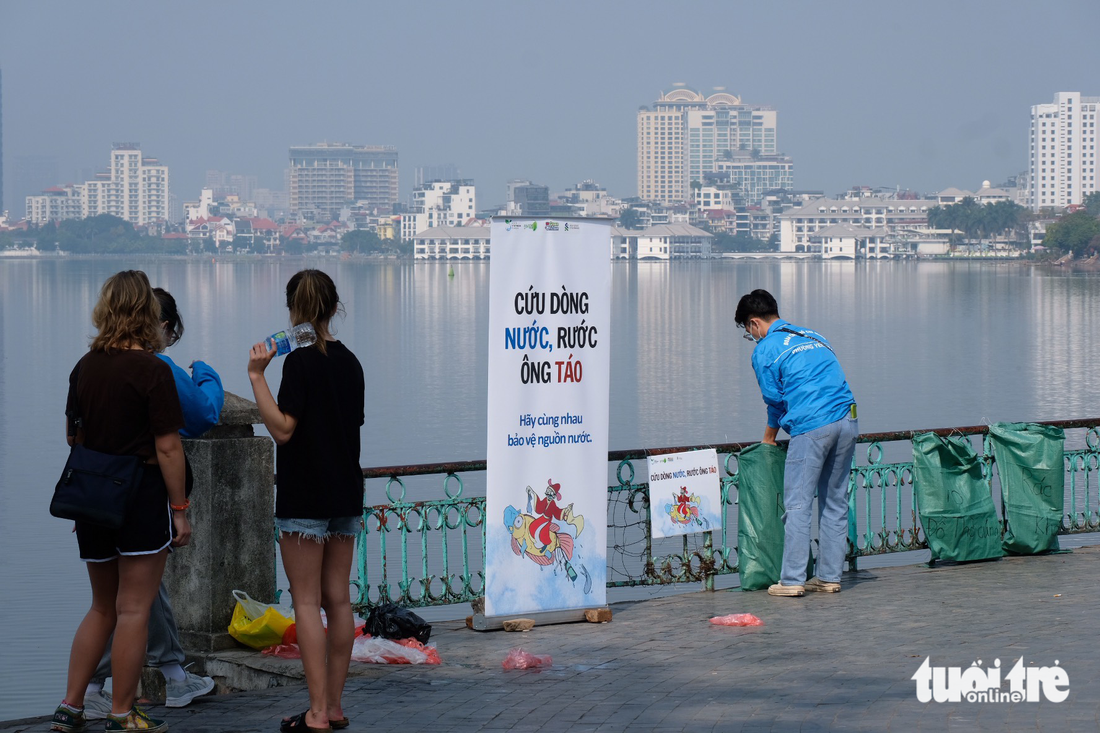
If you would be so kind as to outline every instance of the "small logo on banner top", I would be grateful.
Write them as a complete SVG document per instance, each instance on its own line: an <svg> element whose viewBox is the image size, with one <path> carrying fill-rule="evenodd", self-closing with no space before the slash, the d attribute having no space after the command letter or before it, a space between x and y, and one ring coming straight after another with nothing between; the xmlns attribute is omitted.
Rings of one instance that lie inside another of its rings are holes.
<svg viewBox="0 0 1100 733"><path fill-rule="evenodd" d="M580 229L580 224L567 222L564 225L564 231L576 231Z"/></svg>
<svg viewBox="0 0 1100 733"><path fill-rule="evenodd" d="M514 222L510 219L505 219L506 231L510 231L524 229L528 229L532 231L537 231L538 224L535 222L524 223L520 222Z"/></svg>
<svg viewBox="0 0 1100 733"><path fill-rule="evenodd" d="M545 231L559 231L560 226L559 222L550 221L546 221L544 225Z"/></svg>
<svg viewBox="0 0 1100 733"><path fill-rule="evenodd" d="M1052 667L1025 667L1021 656L1002 679L1001 661L996 658L992 667L982 669L982 660L974 661L969 668L931 666L928 656L911 678L916 681L916 694L919 702L957 702L964 701L972 703L1019 702L1040 702L1044 699L1054 703L1064 702L1069 694L1069 680L1067 672L1055 661ZM1004 683L1008 683L1008 689L1004 689Z"/></svg>

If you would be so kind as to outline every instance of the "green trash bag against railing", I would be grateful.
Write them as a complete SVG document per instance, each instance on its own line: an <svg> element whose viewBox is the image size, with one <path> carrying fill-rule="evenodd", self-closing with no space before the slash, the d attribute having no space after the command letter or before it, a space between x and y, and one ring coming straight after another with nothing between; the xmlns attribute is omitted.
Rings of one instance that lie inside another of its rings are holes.
<svg viewBox="0 0 1100 733"><path fill-rule="evenodd" d="M1059 550L1057 534L1060 528L1064 511L1064 430L1052 426L1024 423L994 423L988 431L1000 481L1005 525L1003 549L1008 554L1035 554Z"/></svg>
<svg viewBox="0 0 1100 733"><path fill-rule="evenodd" d="M946 439L933 433L924 433L913 436L913 482L922 527L933 560L973 561L1001 557L1001 527L987 484L983 478L980 459L967 440Z"/></svg>
<svg viewBox="0 0 1100 733"><path fill-rule="evenodd" d="M786 450L777 446L759 443L742 450L738 455L738 536L737 554L741 589L747 591L763 589L780 580L784 542L784 529L782 518L784 512L783 485Z"/></svg>

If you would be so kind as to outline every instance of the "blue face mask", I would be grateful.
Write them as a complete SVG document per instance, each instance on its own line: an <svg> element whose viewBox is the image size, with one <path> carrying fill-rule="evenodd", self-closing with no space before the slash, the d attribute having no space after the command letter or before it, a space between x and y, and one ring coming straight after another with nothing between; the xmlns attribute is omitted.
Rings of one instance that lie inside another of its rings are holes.
<svg viewBox="0 0 1100 733"><path fill-rule="evenodd" d="M759 339L753 335L748 331L748 324L746 321L745 328L746 332L743 336L743 338L750 341L754 343L754 344L759 342Z"/></svg>

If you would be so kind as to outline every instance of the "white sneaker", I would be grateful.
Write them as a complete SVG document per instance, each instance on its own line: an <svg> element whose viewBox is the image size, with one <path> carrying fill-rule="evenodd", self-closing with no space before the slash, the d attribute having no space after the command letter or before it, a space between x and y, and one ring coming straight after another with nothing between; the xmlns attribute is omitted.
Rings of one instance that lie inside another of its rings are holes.
<svg viewBox="0 0 1100 733"><path fill-rule="evenodd" d="M102 689L94 694L86 694L84 701L84 710L86 719L91 720L105 720L107 715L112 712L112 697L110 692Z"/></svg>
<svg viewBox="0 0 1100 733"><path fill-rule="evenodd" d="M185 671L186 678L182 681L166 680L166 697L165 706L173 708L184 707L197 697L205 695L214 689L215 684L212 678L199 676Z"/></svg>
<svg viewBox="0 0 1100 733"><path fill-rule="evenodd" d="M808 592L817 592L838 593L842 590L839 582L823 581L815 576L805 583L804 589Z"/></svg>
<svg viewBox="0 0 1100 733"><path fill-rule="evenodd" d="M805 593L805 587L802 585L784 585L781 583L777 583L770 586L767 591L769 595L787 597L802 597Z"/></svg>

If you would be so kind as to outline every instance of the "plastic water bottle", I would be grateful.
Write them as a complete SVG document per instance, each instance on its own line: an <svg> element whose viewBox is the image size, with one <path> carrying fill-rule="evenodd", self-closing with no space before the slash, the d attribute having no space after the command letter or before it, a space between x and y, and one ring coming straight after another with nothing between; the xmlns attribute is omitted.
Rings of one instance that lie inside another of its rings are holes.
<svg viewBox="0 0 1100 733"><path fill-rule="evenodd" d="M269 336L269 340L274 341L277 352L276 356L283 356L298 348L309 346L315 343L317 339L316 333L311 323L305 322Z"/></svg>

